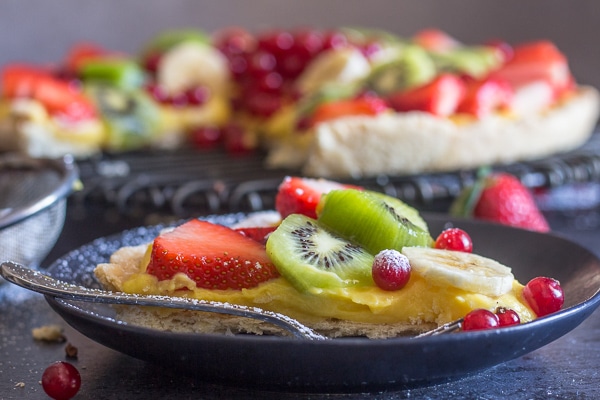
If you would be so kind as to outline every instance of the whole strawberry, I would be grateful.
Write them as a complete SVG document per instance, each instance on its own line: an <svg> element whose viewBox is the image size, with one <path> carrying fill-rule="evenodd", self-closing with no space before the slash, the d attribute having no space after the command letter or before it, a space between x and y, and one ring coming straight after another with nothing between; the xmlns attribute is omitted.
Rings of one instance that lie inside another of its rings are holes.
<svg viewBox="0 0 600 400"><path fill-rule="evenodd" d="M499 172L481 176L474 185L465 189L451 206L450 213L455 216L472 217L539 232L548 232L550 228L545 218L538 208L530 191L513 175Z"/></svg>

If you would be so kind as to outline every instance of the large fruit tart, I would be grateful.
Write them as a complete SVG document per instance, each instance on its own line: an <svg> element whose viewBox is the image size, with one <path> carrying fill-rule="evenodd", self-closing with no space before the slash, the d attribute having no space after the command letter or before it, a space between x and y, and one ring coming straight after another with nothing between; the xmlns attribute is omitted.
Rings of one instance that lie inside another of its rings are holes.
<svg viewBox="0 0 600 400"><path fill-rule="evenodd" d="M151 147L174 148L193 145L202 148L224 147L233 154L261 148L267 151L267 166L292 168L313 176L353 177L443 171L538 158L580 146L590 137L598 116L598 92L593 88L578 84L571 73L566 56L547 39L512 45L498 40L480 45L467 45L439 30L424 30L407 39L386 32L345 28L329 31L311 29L273 30L252 34L240 28L228 28L211 35L195 30L165 32L150 40L135 56L117 53L86 42L75 46L53 67L14 64L4 66L1 79L0 122L1 149L18 149L37 155L55 155L68 152L83 156L107 150L118 151Z"/></svg>

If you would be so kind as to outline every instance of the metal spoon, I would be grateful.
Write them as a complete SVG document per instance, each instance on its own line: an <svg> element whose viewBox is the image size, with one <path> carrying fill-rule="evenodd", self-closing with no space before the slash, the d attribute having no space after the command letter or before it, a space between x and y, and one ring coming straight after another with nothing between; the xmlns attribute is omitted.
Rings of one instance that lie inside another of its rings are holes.
<svg viewBox="0 0 600 400"><path fill-rule="evenodd" d="M27 289L50 296L65 299L108 304L118 304L144 306L151 306L226 314L255 319L271 323L291 333L295 338L313 340L324 340L329 338L318 333L294 319L279 313L272 312L255 307L249 307L240 305L179 297L148 295L141 295L92 289L58 280L14 262L7 261L1 264L0 275L10 282ZM413 338L432 336L458 331L462 325L462 318L418 335Z"/></svg>
<svg viewBox="0 0 600 400"><path fill-rule="evenodd" d="M313 340L323 340L327 338L291 318L281 314L256 308L232 304L177 297L129 294L120 292L113 292L88 288L64 282L53 278L19 264L7 261L2 263L0 273L6 280L24 288L53 297L97 303L135 305L140 306L152 306L227 314L266 321L284 329L292 334L295 338Z"/></svg>

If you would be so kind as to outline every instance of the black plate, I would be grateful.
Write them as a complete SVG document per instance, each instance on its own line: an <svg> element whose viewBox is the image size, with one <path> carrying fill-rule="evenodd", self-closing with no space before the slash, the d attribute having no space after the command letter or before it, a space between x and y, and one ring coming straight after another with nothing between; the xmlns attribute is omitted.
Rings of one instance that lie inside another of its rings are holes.
<svg viewBox="0 0 600 400"><path fill-rule="evenodd" d="M487 331L465 332L418 339L402 338L379 340L352 338L316 342L277 337L206 335L165 332L125 324L115 319L115 314L110 306L47 298L50 305L73 327L95 341L131 356L183 371L203 381L240 387L310 392L361 392L425 385L470 374L521 356L545 345L572 330L593 312L600 303L600 260L586 249L563 238L474 221L458 220L439 215L425 215L433 234L440 232L448 222L466 229L475 240L475 251L511 266L516 277L522 282L541 275L559 279L565 292L565 307L560 312L519 326ZM70 253L55 262L47 271L51 276L90 287L99 287L91 272L97 263L106 261L112 252L123 245L134 245L151 240L162 226L133 229L111 237L101 238ZM240 215L228 215L211 218L216 222L227 224L236 220Z"/></svg>

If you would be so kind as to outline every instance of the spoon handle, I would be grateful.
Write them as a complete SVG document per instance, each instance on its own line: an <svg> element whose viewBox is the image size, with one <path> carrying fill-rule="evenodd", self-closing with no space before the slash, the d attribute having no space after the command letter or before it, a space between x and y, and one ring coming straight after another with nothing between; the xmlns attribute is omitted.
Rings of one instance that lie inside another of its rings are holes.
<svg viewBox="0 0 600 400"><path fill-rule="evenodd" d="M27 289L49 296L65 299L100 303L145 306L151 306L210 312L239 316L264 321L280 327L291 333L294 337L312 340L322 340L326 338L297 321L282 314L264 310L256 307L250 307L232 304L179 297L128 294L120 292L113 292L96 289L92 289L58 280L14 262L7 261L2 263L0 273L7 281Z"/></svg>

